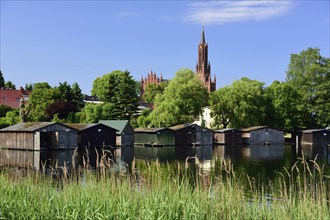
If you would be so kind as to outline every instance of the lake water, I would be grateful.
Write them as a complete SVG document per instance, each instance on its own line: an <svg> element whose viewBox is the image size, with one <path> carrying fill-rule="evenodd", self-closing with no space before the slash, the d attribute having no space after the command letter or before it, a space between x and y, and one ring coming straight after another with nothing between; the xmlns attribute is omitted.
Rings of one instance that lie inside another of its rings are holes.
<svg viewBox="0 0 330 220"><path fill-rule="evenodd" d="M293 145L255 145L243 146L239 145L237 146L210 146L188 147L167 147L157 148L135 147L125 147L114 149L99 150L92 149L88 150L84 149L79 150L57 151L28 151L0 149L0 166L11 167L31 168L37 170L50 167L62 167L83 166L95 167L100 165L100 160L111 165L111 169L115 172L129 172L134 158L137 162L150 161L157 161L163 164L171 163L175 164L189 161L190 165L195 166L197 163L199 168L202 172L207 174L214 166L216 159L225 158L231 161L235 171L241 174L261 179L272 180L277 176L276 172L284 172L284 167L289 169L295 164L297 160L303 156L308 159L314 159L316 156L319 163L325 164L326 173L329 174L330 166L330 158L328 146L301 146L297 148Z"/></svg>

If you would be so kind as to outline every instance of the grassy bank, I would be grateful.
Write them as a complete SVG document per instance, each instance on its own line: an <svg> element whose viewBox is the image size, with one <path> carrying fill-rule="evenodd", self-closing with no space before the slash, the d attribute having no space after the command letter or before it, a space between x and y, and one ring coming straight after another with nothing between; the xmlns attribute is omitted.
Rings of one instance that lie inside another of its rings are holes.
<svg viewBox="0 0 330 220"><path fill-rule="evenodd" d="M95 170L77 168L75 172L69 174L64 166L61 178L54 169L49 175L44 172L1 170L0 175L0 218L9 219L330 219L329 196L330 189L329 182L329 177L323 174L323 168L314 162L298 161L291 169L278 174L280 178L274 183L270 182L262 185L256 185L254 180L248 177L236 176L229 161L219 160L215 164L216 168L210 172L204 173L197 168L192 170L189 163L173 165L168 164L163 166L156 162L151 163L145 162L137 164L133 163L132 174L121 173L115 174L109 171L110 164L102 164Z"/></svg>

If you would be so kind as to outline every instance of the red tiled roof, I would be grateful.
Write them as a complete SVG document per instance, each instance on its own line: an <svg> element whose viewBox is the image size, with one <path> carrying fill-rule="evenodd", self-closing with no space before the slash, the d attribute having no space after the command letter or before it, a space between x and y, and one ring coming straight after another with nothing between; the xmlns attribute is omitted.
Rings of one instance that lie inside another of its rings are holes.
<svg viewBox="0 0 330 220"><path fill-rule="evenodd" d="M4 104L9 106L13 108L19 108L20 104L20 100L23 96L26 101L29 96L29 91L21 89L20 90L6 89L0 89L0 104Z"/></svg>

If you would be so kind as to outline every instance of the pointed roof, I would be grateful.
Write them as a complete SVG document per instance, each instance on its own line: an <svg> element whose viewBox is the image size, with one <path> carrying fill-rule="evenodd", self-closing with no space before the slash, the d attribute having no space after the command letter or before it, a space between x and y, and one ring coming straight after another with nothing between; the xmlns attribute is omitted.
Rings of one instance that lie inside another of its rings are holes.
<svg viewBox="0 0 330 220"><path fill-rule="evenodd" d="M130 124L128 120L99 120L99 123L106 125L113 128L117 130L117 135L121 135L127 124L132 130L134 130Z"/></svg>
<svg viewBox="0 0 330 220"><path fill-rule="evenodd" d="M51 125L55 124L59 124L68 128L73 128L71 129L78 130L61 123L55 122L22 122L24 123L20 123L1 129L0 131L18 132L34 132Z"/></svg>
<svg viewBox="0 0 330 220"><path fill-rule="evenodd" d="M203 23L202 28L201 39L201 43L204 44L205 44L206 41L205 40L204 28L204 24Z"/></svg>

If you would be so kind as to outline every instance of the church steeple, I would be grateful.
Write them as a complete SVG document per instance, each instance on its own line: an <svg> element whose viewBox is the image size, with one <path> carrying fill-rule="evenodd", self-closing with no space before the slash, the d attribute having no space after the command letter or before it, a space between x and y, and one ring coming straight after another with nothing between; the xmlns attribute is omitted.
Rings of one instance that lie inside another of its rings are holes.
<svg viewBox="0 0 330 220"><path fill-rule="evenodd" d="M204 27L204 23L202 26L201 42L201 44L205 44L205 40Z"/></svg>
<svg viewBox="0 0 330 220"><path fill-rule="evenodd" d="M216 79L212 80L211 77L211 66L209 61L208 60L208 44L206 43L204 29L204 25L202 25L201 41L198 45L198 60L196 66L196 73L197 75L201 80L206 88L207 88L208 92L212 92L215 91L216 83Z"/></svg>

